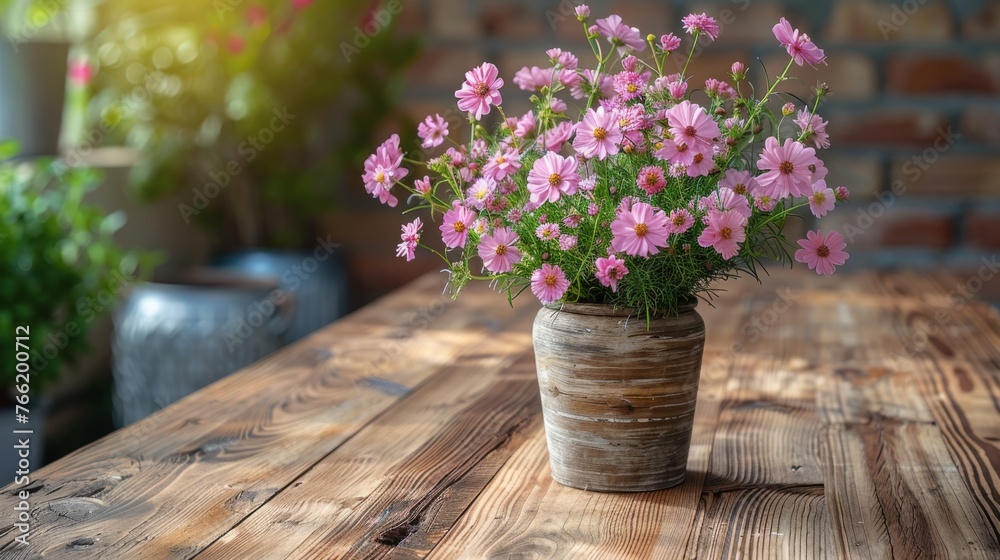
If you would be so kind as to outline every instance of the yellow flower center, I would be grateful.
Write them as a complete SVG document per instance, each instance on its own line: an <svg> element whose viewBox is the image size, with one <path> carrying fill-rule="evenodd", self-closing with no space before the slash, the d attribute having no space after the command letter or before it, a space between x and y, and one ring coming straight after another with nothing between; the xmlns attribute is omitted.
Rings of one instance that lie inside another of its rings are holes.
<svg viewBox="0 0 1000 560"><path fill-rule="evenodd" d="M745 194L747 190L746 185L742 183L738 183L734 188L734 192L737 194Z"/></svg>
<svg viewBox="0 0 1000 560"><path fill-rule="evenodd" d="M458 221L454 223L453 227L455 232L458 233L465 231L466 227L464 223L460 221Z"/></svg>
<svg viewBox="0 0 1000 560"><path fill-rule="evenodd" d="M723 239L727 240L731 239L732 235L732 230L728 227L724 227L720 232L720 237Z"/></svg>
<svg viewBox="0 0 1000 560"><path fill-rule="evenodd" d="M557 279L555 275L547 275L545 279L545 284L550 287L555 286L557 283Z"/></svg>
<svg viewBox="0 0 1000 560"><path fill-rule="evenodd" d="M603 128L596 128L593 132L593 137L598 140L604 140L607 136L607 131Z"/></svg>
<svg viewBox="0 0 1000 560"><path fill-rule="evenodd" d="M627 87L627 91L630 93L634 93L638 91L638 87L634 84L629 84Z"/></svg>
<svg viewBox="0 0 1000 560"><path fill-rule="evenodd" d="M549 184L554 187L558 186L562 182L562 178L560 174L556 173L551 173L548 179Z"/></svg>
<svg viewBox="0 0 1000 560"><path fill-rule="evenodd" d="M813 202L817 204L821 204L825 202L826 201L826 197L824 193L822 192L818 192L813 194Z"/></svg>
<svg viewBox="0 0 1000 560"><path fill-rule="evenodd" d="M384 172L380 171L376 174L375 179L377 183L381 183L385 182L386 178L386 174Z"/></svg>
<svg viewBox="0 0 1000 560"><path fill-rule="evenodd" d="M485 83L481 82L475 86L474 91L477 96L484 97L489 93L489 87Z"/></svg>
<svg viewBox="0 0 1000 560"><path fill-rule="evenodd" d="M784 174L791 174L794 170L794 165L788 161L783 161L779 166L779 171Z"/></svg>
<svg viewBox="0 0 1000 560"><path fill-rule="evenodd" d="M700 163L704 160L704 158L703 154L699 153L694 156L693 161L695 164Z"/></svg>
<svg viewBox="0 0 1000 560"><path fill-rule="evenodd" d="M648 231L648 226L643 223L639 223L634 226L634 230L637 236L642 237L646 235Z"/></svg>
<svg viewBox="0 0 1000 560"><path fill-rule="evenodd" d="M500 244L502 245L497 245L495 252L497 255L502 256L506 254L507 250L507 246Z"/></svg>

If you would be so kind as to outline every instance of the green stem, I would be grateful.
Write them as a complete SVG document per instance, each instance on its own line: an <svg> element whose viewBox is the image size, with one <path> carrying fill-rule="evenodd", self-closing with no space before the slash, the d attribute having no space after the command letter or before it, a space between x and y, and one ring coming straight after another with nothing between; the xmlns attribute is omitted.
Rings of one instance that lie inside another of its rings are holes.
<svg viewBox="0 0 1000 560"><path fill-rule="evenodd" d="M681 73L681 79L686 79L686 72L695 52L701 32L700 30L695 30L693 37L693 43L685 64Z"/></svg>

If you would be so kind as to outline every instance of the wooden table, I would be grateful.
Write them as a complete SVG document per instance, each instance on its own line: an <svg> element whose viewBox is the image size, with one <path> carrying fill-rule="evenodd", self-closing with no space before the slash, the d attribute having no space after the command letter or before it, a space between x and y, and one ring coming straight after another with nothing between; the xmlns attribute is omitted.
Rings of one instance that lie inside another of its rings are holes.
<svg viewBox="0 0 1000 560"><path fill-rule="evenodd" d="M431 275L253 366L32 474L30 546L15 545L11 519L17 500L11 485L0 496L0 558L200 559L333 558L795 558L1000 558L1000 314L949 292L959 280L911 273L824 278L791 273L774 276L764 284L733 283L714 309L701 305L709 331L687 480L681 487L645 494L600 494L562 487L550 480L529 329L538 305L526 296L511 311L503 298L479 286L469 288L455 304L440 296L443 277Z"/></svg>

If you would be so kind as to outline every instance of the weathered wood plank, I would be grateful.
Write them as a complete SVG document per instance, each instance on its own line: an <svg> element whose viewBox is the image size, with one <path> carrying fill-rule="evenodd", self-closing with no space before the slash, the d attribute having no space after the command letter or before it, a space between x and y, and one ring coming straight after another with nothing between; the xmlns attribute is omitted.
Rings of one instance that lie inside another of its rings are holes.
<svg viewBox="0 0 1000 560"><path fill-rule="evenodd" d="M316 465L281 493L199 555L199 559L256 557L265 549L269 558L380 558L388 555L412 557L425 556L524 438L524 433L540 422L536 381L530 368L513 376L509 371L526 348L525 334L493 336L476 345L475 354L464 355ZM519 313L525 324L530 324L531 314Z"/></svg>
<svg viewBox="0 0 1000 560"><path fill-rule="evenodd" d="M9 525L1 530L0 553L11 559L71 554L75 557L129 557L186 558L198 552L283 488L413 388L450 363L464 348L482 338L483 331L502 329L486 310L495 309L494 294L472 289L460 303L445 303L440 295L440 278L424 277L408 292L396 294L332 327L139 422L34 473L32 544L27 547L13 545L14 532ZM12 512L14 496L10 487L0 495L0 507Z"/></svg>

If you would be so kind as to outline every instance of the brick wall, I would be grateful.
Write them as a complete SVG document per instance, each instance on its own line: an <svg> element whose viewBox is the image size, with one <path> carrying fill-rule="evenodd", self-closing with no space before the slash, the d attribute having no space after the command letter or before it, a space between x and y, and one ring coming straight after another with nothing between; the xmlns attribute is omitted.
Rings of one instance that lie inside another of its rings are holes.
<svg viewBox="0 0 1000 560"><path fill-rule="evenodd" d="M828 55L829 65L817 71L805 67L797 72L805 84L786 83L784 89L805 96L818 79L830 83L835 91L819 112L828 120L833 147L824 153L832 185L848 185L855 197L822 222L851 237L851 268L886 267L948 267L962 274L977 270L980 258L1000 252L1000 2L989 0L810 1L724 0L707 1L597 0L589 2L594 15L618 14L645 33L680 32L679 18L690 12L707 12L724 23L721 39L704 51L695 63L695 80L723 76L732 62L739 60L753 68L752 77L759 86L764 78L755 59L762 59L773 76L788 61L769 29L782 16L809 34ZM511 83L512 74L525 65L545 65L543 50L557 45L582 55L590 53L580 38L581 27L570 14L569 0L403 0L402 30L425 34L424 51L407 76L403 109L415 119L451 108L463 72L487 59L498 65L508 85L504 91L507 114L527 111L525 96ZM393 256L400 220L397 211L389 211L368 200L359 184L356 193L330 226L350 240L363 230L363 239L344 243L352 255L352 269L360 303L440 265L427 256L407 265ZM1000 299L1000 282L991 282L983 293L990 299ZM809 219L793 225L797 232L813 226Z"/></svg>

